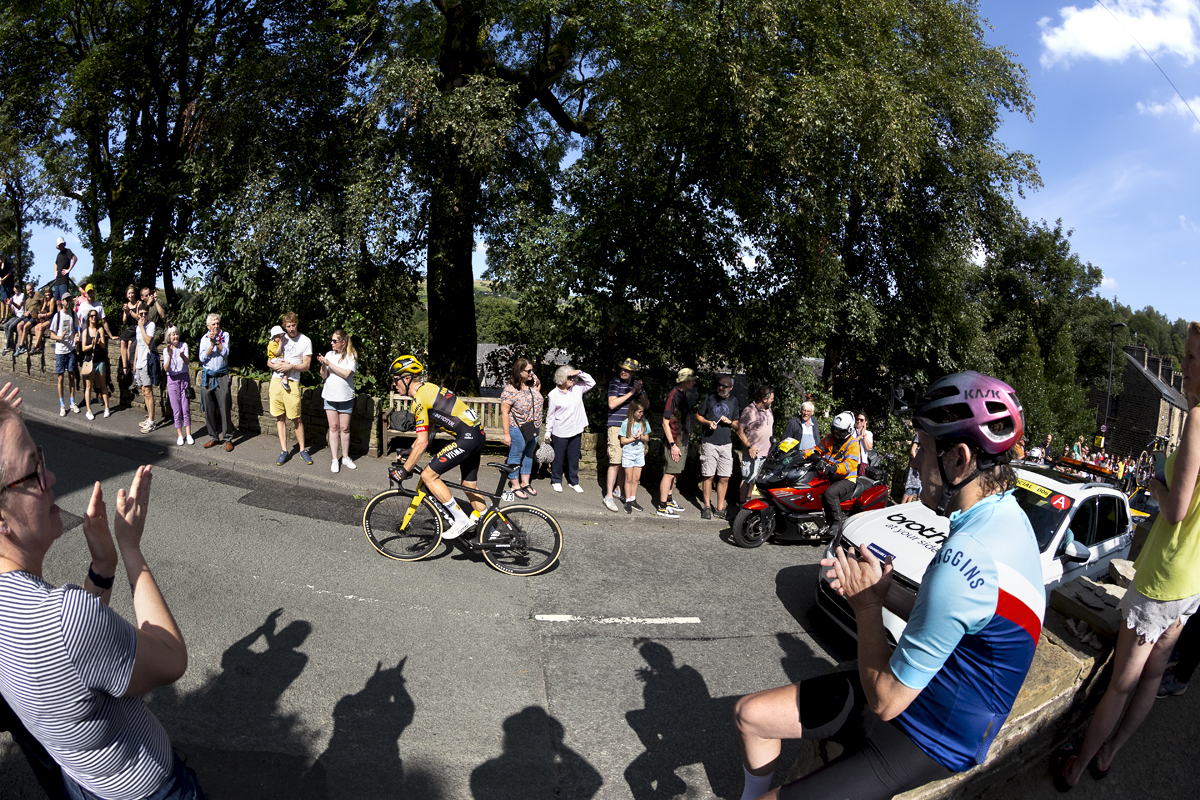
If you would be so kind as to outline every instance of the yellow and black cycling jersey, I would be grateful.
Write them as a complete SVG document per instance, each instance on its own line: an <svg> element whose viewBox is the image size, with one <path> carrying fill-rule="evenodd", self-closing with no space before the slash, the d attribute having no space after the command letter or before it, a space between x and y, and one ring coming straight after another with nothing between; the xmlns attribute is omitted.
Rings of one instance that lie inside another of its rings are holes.
<svg viewBox="0 0 1200 800"><path fill-rule="evenodd" d="M416 393L414 399L413 412L415 419L415 429L418 433L428 431L431 424L451 434L456 434L480 429L479 417L452 392L430 383L424 383Z"/></svg>

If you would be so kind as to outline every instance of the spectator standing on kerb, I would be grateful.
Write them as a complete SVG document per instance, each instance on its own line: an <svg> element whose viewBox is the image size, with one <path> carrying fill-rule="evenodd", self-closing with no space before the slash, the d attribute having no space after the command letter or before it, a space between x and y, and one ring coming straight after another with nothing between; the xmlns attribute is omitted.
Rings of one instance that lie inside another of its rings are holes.
<svg viewBox="0 0 1200 800"><path fill-rule="evenodd" d="M677 478L686 468L693 411L689 393L696 383L696 372L689 367L678 370L676 384L666 397L663 415L664 474L660 483L656 515L667 518L678 519L681 508L672 498L672 491Z"/></svg>
<svg viewBox="0 0 1200 800"><path fill-rule="evenodd" d="M221 315L211 312L206 319L207 332L201 339L198 349L198 355L201 366L201 399L210 440L204 444L204 448L212 448L224 440L224 448L228 453L233 450L233 427L231 419L231 389L228 365L230 346L230 336L221 327Z"/></svg>
<svg viewBox="0 0 1200 800"><path fill-rule="evenodd" d="M134 366L134 385L140 387L148 417L139 425L143 433L150 433L155 428L154 413L153 382L151 376L151 369L158 357L152 346L156 330L155 323L148 321L148 309L139 307Z"/></svg>
<svg viewBox="0 0 1200 800"><path fill-rule="evenodd" d="M281 452L275 463L281 467L289 458L286 419L290 419L295 430L299 447L299 456L305 464L312 465L313 461L306 448L304 427L301 418L301 395L300 374L310 368L312 351L311 339L298 332L299 316L290 310L282 316L281 321L285 330L281 360L287 368L288 388L284 390L279 373L273 374L269 391L271 414L276 417Z"/></svg>
<svg viewBox="0 0 1200 800"><path fill-rule="evenodd" d="M578 493L584 492L578 480L578 464L581 448L581 437L588 424L582 396L587 391L596 385L591 375L564 364L555 371L554 380L557 388L550 391L546 399L546 424L545 435L551 443L554 455L551 465L552 490L561 493L563 473L565 468L569 485Z"/></svg>
<svg viewBox="0 0 1200 800"><path fill-rule="evenodd" d="M756 388L754 400L742 410L736 432L744 448L745 455L742 466L743 479L740 491L741 502L745 503L751 489L756 481L770 451L774 424L774 418L772 408L774 397L773 389L764 382Z"/></svg>
<svg viewBox="0 0 1200 800"><path fill-rule="evenodd" d="M783 434L783 439L797 439L802 450L808 450L817 447L823 438L817 421L814 416L816 406L810 401L805 401L801 407L800 413L789 420L785 427Z"/></svg>
<svg viewBox="0 0 1200 800"><path fill-rule="evenodd" d="M57 298L58 310L52 318L49 329L49 336L55 343L55 372L57 376L57 386L61 417L66 415L66 400L63 395L66 388L69 398L70 408L73 413L80 413L75 399L76 379L75 351L77 334L74 314L71 308L71 295L65 294Z"/></svg>
<svg viewBox="0 0 1200 800"><path fill-rule="evenodd" d="M650 426L646 418L646 406L637 398L630 402L626 419L619 431L619 440L622 446L622 460L621 465L625 473L624 497L626 514L644 510L636 500L636 493L644 462L646 445L650 439Z"/></svg>
<svg viewBox="0 0 1200 800"><path fill-rule="evenodd" d="M919 438L915 433L910 448L910 460L907 474L904 497L901 504L919 501L922 488L920 474L917 468L917 458L919 450Z"/></svg>
<svg viewBox="0 0 1200 800"><path fill-rule="evenodd" d="M633 358L627 358L620 364L618 375L611 380L608 387L607 453L609 464L606 477L606 491L603 504L611 511L616 512L621 509L612 495L621 471L622 451L620 440L620 429L627 417L630 403L635 397L642 401L644 407L649 408L649 400L642 389L642 381L635 376L641 365Z"/></svg>
<svg viewBox="0 0 1200 800"><path fill-rule="evenodd" d="M166 311L158 297L158 291L156 287L141 287L141 307L145 309L147 322L154 324L155 332L150 346L153 356L148 363L148 372L152 386L161 386L165 383L162 379L161 367L158 356L158 349L164 339L166 319Z"/></svg>
<svg viewBox="0 0 1200 800"><path fill-rule="evenodd" d="M510 448L506 463L520 466L510 477L510 489L517 498L525 499L538 493L531 485L534 452L537 446L538 431L541 425L544 402L540 381L531 362L524 358L518 358L515 363L501 394L501 409L504 444Z"/></svg>
<svg viewBox="0 0 1200 800"><path fill-rule="evenodd" d="M66 247L65 241L60 235L56 242L56 247L59 251L56 257L55 267L54 294L56 301L69 292L69 274L79 259L70 249Z"/></svg>
<svg viewBox="0 0 1200 800"><path fill-rule="evenodd" d="M357 369L357 353L345 330L338 328L333 333L331 339L332 350L323 356L318 355L321 375L325 382L321 392L329 430L328 437L331 454L331 472L338 473L341 465L352 470L358 468L349 455L350 433L350 423L355 401L354 374ZM339 460L339 445L341 456Z"/></svg>
<svg viewBox="0 0 1200 800"><path fill-rule="evenodd" d="M733 467L732 446L732 432L739 427L740 404L736 397L732 397L733 381L731 376L723 375L718 378L717 393L707 395L701 403L696 414L696 420L701 426L701 452L702 502L701 519L711 520L715 512L709 507L715 476L717 485L716 508L715 513L717 518L724 519L726 515L726 492Z"/></svg>
<svg viewBox="0 0 1200 800"><path fill-rule="evenodd" d="M189 369L190 357L188 345L180 340L178 329L174 326L169 326L164 337L166 344L162 354L162 363L167 381L167 391L177 435L177 446L195 444L191 434L190 403L187 392L190 388L190 374Z"/></svg>

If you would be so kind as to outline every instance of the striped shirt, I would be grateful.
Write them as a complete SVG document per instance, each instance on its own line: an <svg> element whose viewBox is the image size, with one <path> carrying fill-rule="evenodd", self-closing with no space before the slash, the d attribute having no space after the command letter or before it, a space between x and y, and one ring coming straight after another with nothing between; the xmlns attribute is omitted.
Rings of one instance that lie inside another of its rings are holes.
<svg viewBox="0 0 1200 800"><path fill-rule="evenodd" d="M148 796L163 786L170 777L173 761L170 739L141 697L122 698L131 678L137 648L135 627L78 586L69 584L59 589L28 573L17 571L0 575L0 691L23 722L71 778L86 789L109 800L131 800Z"/></svg>

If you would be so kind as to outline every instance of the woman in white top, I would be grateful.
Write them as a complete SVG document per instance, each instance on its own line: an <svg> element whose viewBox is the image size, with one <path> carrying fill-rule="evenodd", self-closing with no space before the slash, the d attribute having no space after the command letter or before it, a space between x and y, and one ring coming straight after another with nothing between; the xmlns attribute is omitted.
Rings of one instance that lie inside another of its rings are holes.
<svg viewBox="0 0 1200 800"><path fill-rule="evenodd" d="M354 404L355 394L353 386L353 375L357 368L357 353L345 331L339 328L332 335L331 342L333 349L323 356L318 355L321 376L325 381L322 391L323 402L327 417L329 432L328 440L332 458L331 472L338 473L341 466L356 470L356 465L349 456L350 422ZM339 441L342 455L339 462Z"/></svg>
<svg viewBox="0 0 1200 800"><path fill-rule="evenodd" d="M588 390L595 386L595 382L590 375L569 366L560 366L553 377L557 388L551 390L547 398L546 435L552 444L554 456L551 466L551 480L554 491L561 493L564 461L567 469L568 482L576 492L583 493L578 477L578 464L581 447L581 436L588 424L582 396Z"/></svg>
<svg viewBox="0 0 1200 800"><path fill-rule="evenodd" d="M175 326L169 326L165 334L166 344L162 356L163 369L167 376L167 388L177 434L177 445L182 446L186 440L187 445L194 445L194 440L190 431L190 402L187 394L190 387L189 358L188 344L180 342L179 332Z"/></svg>

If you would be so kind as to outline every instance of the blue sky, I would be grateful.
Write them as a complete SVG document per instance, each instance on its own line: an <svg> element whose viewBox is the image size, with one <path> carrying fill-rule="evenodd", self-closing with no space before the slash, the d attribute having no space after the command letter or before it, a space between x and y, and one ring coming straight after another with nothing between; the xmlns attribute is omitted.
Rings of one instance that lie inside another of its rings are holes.
<svg viewBox="0 0 1200 800"><path fill-rule="evenodd" d="M980 0L980 14L994 28L986 34L990 44L1006 46L1026 69L1036 111L1033 121L1011 114L999 134L1006 147L1030 153L1037 159L1044 187L1016 200L1019 207L1030 220L1062 221L1066 229L1073 229L1072 248L1083 259L1101 268L1105 277L1102 294L1137 309L1150 304L1170 318L1200 319L1200 127L1162 74L1137 46L1141 43L1200 116L1200 0L1110 0L1069 5L1031 0Z"/></svg>
<svg viewBox="0 0 1200 800"><path fill-rule="evenodd" d="M1006 46L1026 68L1036 110L1032 122L1016 114L1007 118L999 138L1009 149L1030 152L1038 161L1044 187L1016 199L1019 207L1030 220L1062 221L1073 232L1072 247L1081 258L1101 268L1106 278L1101 293L1138 309L1150 304L1170 318L1200 319L1200 127L1157 67L1138 49L1141 42L1200 116L1200 0L1108 0L1107 8L1093 1L1074 6L1035 0L979 0L980 15L993 26L986 36L990 44ZM45 281L52 276L55 230L34 232L35 275ZM80 258L79 274L91 272L90 258L72 231L62 233ZM484 269L482 248L474 258L476 276Z"/></svg>

